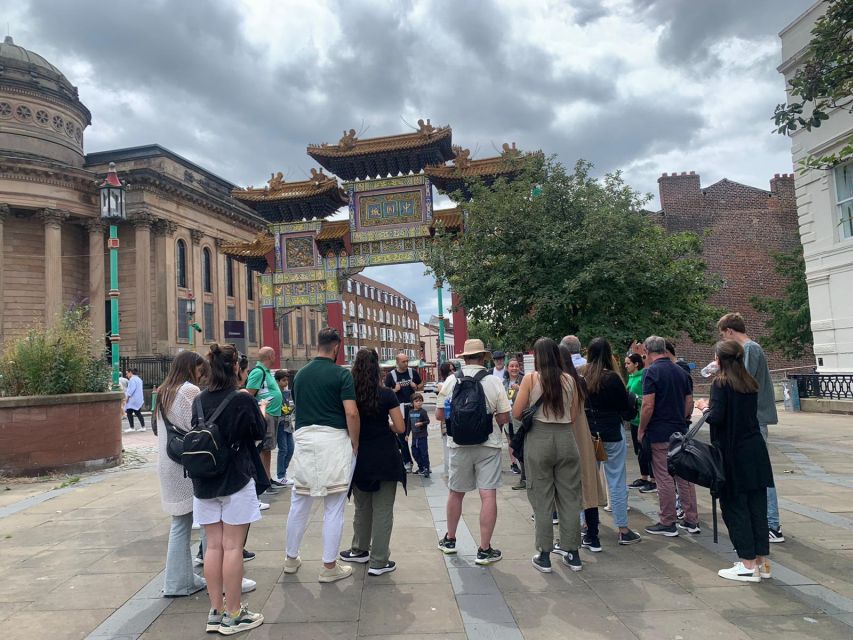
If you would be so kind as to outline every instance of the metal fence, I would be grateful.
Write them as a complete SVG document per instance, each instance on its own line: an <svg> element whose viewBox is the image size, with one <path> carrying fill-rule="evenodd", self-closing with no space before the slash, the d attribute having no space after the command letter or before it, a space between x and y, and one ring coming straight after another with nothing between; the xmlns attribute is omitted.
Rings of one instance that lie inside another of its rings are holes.
<svg viewBox="0 0 853 640"><path fill-rule="evenodd" d="M849 399L853 399L853 374L797 374L789 375L787 379L796 380L799 398Z"/></svg>
<svg viewBox="0 0 853 640"><path fill-rule="evenodd" d="M120 360L120 366L123 373L130 369L137 369L143 382L143 388L150 389L160 385L164 380L174 358L170 356L143 356L139 357L122 357Z"/></svg>

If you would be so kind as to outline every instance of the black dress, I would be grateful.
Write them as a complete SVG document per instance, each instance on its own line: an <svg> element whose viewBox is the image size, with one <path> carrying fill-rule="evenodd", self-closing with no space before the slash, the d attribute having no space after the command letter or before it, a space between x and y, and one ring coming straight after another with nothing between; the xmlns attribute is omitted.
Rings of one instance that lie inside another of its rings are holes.
<svg viewBox="0 0 853 640"><path fill-rule="evenodd" d="M716 381L711 385L710 398L710 410L706 420L711 426L710 439L721 452L725 469L726 481L722 494L730 496L774 486L772 469L766 445L760 432L757 417L757 393L739 393L727 385L721 385Z"/></svg>
<svg viewBox="0 0 853 640"><path fill-rule="evenodd" d="M400 481L406 488L406 475L400 450L395 435L389 428L390 419L389 410L400 406L392 389L381 387L379 391L379 411L370 415L360 411L360 430L358 454L352 484L361 491L368 492L378 491L382 481Z"/></svg>

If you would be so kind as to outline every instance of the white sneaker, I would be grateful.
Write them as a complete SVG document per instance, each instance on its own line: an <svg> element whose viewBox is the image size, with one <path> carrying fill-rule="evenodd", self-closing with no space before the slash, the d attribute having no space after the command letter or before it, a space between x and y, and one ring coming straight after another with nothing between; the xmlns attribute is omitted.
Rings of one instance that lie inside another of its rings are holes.
<svg viewBox="0 0 853 640"><path fill-rule="evenodd" d="M125 433L131 433L135 432L135 429L133 428L127 428L122 431Z"/></svg>
<svg viewBox="0 0 853 640"><path fill-rule="evenodd" d="M257 586L256 581L243 577L241 587L241 593L245 594L255 590Z"/></svg>
<svg viewBox="0 0 853 640"><path fill-rule="evenodd" d="M270 507L271 506L267 503L263 502L259 502L259 510L261 511L268 510Z"/></svg>
<svg viewBox="0 0 853 640"><path fill-rule="evenodd" d="M201 528L200 524L194 522L192 525L192 530L200 530Z"/></svg>
<svg viewBox="0 0 853 640"><path fill-rule="evenodd" d="M143 426L138 430L141 432L147 431L147 427Z"/></svg>
<svg viewBox="0 0 853 640"><path fill-rule="evenodd" d="M772 576L771 564L769 560L766 560L758 566L758 569L760 578L765 579L770 579Z"/></svg>
<svg viewBox="0 0 853 640"><path fill-rule="evenodd" d="M743 563L739 561L734 564L731 568L719 570L718 575L723 578L730 580L745 582L760 582L761 578L759 574L758 567L751 569L746 568Z"/></svg>
<svg viewBox="0 0 853 640"><path fill-rule="evenodd" d="M283 479L283 484L286 486L292 486L295 484L295 480L291 477L286 476L284 480Z"/></svg>

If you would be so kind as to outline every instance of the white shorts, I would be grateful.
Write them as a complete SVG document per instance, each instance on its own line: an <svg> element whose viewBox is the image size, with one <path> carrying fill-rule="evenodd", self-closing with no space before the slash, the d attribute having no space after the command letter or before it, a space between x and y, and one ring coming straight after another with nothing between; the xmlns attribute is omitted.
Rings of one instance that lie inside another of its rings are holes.
<svg viewBox="0 0 853 640"><path fill-rule="evenodd" d="M240 525L252 523L261 519L258 496L256 492L254 479L250 479L248 483L240 490L228 496L205 499L193 498L193 517L195 522L201 525L215 524L221 522L230 525Z"/></svg>

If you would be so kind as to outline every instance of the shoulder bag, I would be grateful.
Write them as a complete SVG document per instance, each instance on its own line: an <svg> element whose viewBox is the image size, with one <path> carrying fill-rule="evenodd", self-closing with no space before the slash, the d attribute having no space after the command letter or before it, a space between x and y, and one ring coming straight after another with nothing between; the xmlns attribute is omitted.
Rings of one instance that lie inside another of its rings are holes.
<svg viewBox="0 0 853 640"><path fill-rule="evenodd" d="M521 418L521 425L515 432L511 440L511 445L513 449L513 454L517 459L522 460L524 451L524 442L526 435L532 427L534 417L542 404L544 397L540 397L534 404L523 410Z"/></svg>

